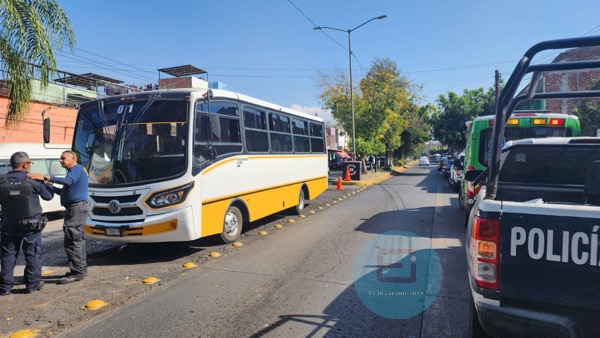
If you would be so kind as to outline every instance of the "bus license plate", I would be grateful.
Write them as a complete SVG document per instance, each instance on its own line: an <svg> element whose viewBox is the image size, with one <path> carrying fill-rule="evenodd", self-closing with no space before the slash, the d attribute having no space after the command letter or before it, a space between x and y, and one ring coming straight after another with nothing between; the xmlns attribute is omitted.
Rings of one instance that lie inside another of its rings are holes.
<svg viewBox="0 0 600 338"><path fill-rule="evenodd" d="M121 230L118 228L105 228L105 235L111 237L121 237Z"/></svg>

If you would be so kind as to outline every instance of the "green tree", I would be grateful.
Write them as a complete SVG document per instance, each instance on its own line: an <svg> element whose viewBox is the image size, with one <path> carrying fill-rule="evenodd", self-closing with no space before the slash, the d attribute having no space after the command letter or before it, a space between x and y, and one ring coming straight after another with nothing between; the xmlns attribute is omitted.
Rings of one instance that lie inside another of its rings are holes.
<svg viewBox="0 0 600 338"><path fill-rule="evenodd" d="M395 62L387 58L375 60L366 76L360 83L362 98L359 108L360 123L358 127L362 136L372 141L382 143L391 162L392 153L402 145L402 134L408 126L410 114L419 109L415 103L417 88L410 83L399 71Z"/></svg>
<svg viewBox="0 0 600 338"><path fill-rule="evenodd" d="M393 151L399 148L402 143L402 134L409 122L406 116L410 111L419 109L414 103L416 99L416 88L400 73L395 62L385 58L383 59L375 59L370 69L366 75L359 83L359 88L353 88L355 124L357 146L356 153L364 155L377 154L383 152L378 150L383 146L390 159ZM337 72L334 76L321 75L320 84L323 90L320 96L323 109L330 109L333 116L347 132L352 130L352 115L347 77L342 72Z"/></svg>
<svg viewBox="0 0 600 338"><path fill-rule="evenodd" d="M402 140L402 144L400 148L400 153L401 157L405 158L409 156L416 157L425 150L425 142L431 139L432 135L431 133L430 116L436 115L437 109L431 103L414 110L410 110L407 114L408 126L401 134Z"/></svg>
<svg viewBox="0 0 600 338"><path fill-rule="evenodd" d="M440 95L436 101L440 112L432 118L433 132L435 138L446 145L453 150L460 150L464 149L466 141L464 135L466 128L465 123L479 116L491 115L494 114L495 102L495 92L494 88L489 88L487 92L482 88L472 90L465 89L461 97L454 92L450 92L445 95Z"/></svg>
<svg viewBox="0 0 600 338"><path fill-rule="evenodd" d="M56 61L53 50L55 48L61 50L66 42L72 49L75 44L75 37L66 14L55 0L0 0L0 68L10 85L9 97L10 101L6 118L6 127L15 127L23 118L28 108L32 92L30 79L34 77L35 68L31 65L39 66L39 73L42 89L47 88L50 76L56 71Z"/></svg>
<svg viewBox="0 0 600 338"><path fill-rule="evenodd" d="M580 105L574 110L574 114L580 119L581 129L581 136L596 136L597 129L600 129L600 102L597 100L591 100L587 99L581 101ZM590 85L590 90L600 90L600 79L595 79Z"/></svg>

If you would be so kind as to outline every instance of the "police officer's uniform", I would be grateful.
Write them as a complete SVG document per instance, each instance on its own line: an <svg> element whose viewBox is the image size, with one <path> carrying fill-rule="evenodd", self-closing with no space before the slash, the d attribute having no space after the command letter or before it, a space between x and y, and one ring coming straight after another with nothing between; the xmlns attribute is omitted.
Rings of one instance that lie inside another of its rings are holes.
<svg viewBox="0 0 600 338"><path fill-rule="evenodd" d="M26 292L31 292L40 288L41 270L42 236L41 231L47 222L46 218L41 217L42 209L40 204L39 197L48 200L52 199L53 194L51 186L27 178L27 170L14 170L0 177L0 199L2 218L0 225L1 233L1 248L2 252L0 278L0 294L9 294L14 283L13 271L16 264L16 260L21 247L25 256L26 266L24 273L24 280L26 287Z"/></svg>

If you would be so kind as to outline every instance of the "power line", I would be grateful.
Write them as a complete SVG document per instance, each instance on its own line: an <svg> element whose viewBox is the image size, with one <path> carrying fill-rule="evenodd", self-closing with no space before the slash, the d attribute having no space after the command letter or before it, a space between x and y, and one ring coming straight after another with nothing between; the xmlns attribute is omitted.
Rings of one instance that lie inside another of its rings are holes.
<svg viewBox="0 0 600 338"><path fill-rule="evenodd" d="M407 74L420 73L429 73L446 71L455 70L470 69L484 67L492 66L502 64L512 63L512 64L516 63L513 61L503 61L499 62L495 62L486 64L480 64L465 66L461 66L445 68L433 69L425 70L407 71L403 71Z"/></svg>
<svg viewBox="0 0 600 338"><path fill-rule="evenodd" d="M318 25L312 20L303 12L290 0L287 1L310 22L313 26L313 27L317 27ZM336 40L334 39L323 30L319 31L323 34L336 44L342 48L346 51L349 51L348 48L341 44ZM359 65L362 70L364 68L358 59L354 54L352 51L352 56L356 61Z"/></svg>
<svg viewBox="0 0 600 338"><path fill-rule="evenodd" d="M116 68L111 65L95 60L84 57L73 53L68 53L72 56L70 56L60 51L58 51L58 55L71 60L76 61L96 67L102 69L111 71L127 76L136 78L143 81L151 81L149 82L155 81L148 78L142 77L136 75L132 75L132 73L127 71L122 71Z"/></svg>

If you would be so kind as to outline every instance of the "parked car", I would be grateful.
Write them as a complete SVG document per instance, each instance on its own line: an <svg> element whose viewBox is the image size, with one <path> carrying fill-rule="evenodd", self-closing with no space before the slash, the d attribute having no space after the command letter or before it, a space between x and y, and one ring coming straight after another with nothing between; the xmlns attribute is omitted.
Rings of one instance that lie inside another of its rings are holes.
<svg viewBox="0 0 600 338"><path fill-rule="evenodd" d="M439 154L435 154L435 155L428 156L428 158L430 162L430 164L438 164L441 157Z"/></svg>
<svg viewBox="0 0 600 338"><path fill-rule="evenodd" d="M420 156L419 162L419 166L423 165L428 166L430 165L429 159L425 156L421 157Z"/></svg>
<svg viewBox="0 0 600 338"><path fill-rule="evenodd" d="M443 161L441 169L443 179L446 180L448 180L450 176L450 170L454 162L454 158L444 158Z"/></svg>
<svg viewBox="0 0 600 338"><path fill-rule="evenodd" d="M459 191L463 177L463 173L464 167L463 168L464 158L464 154L460 154L454 161L452 167L451 165L448 181L449 185L453 188L454 191Z"/></svg>

